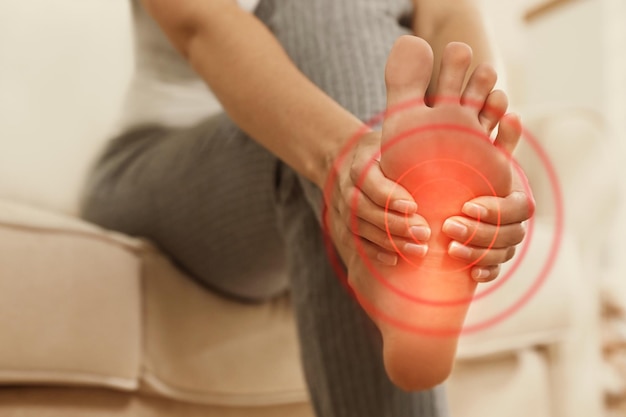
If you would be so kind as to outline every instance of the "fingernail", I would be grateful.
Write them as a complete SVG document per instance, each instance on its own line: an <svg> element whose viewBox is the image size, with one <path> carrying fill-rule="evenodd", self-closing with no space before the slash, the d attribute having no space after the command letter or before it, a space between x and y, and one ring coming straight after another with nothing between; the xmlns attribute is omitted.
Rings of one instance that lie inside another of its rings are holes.
<svg viewBox="0 0 626 417"><path fill-rule="evenodd" d="M489 277L490 273L488 270L480 268L474 268L472 271L472 275L473 279L478 280L483 280Z"/></svg>
<svg viewBox="0 0 626 417"><path fill-rule="evenodd" d="M416 239L420 241L425 241L429 239L430 238L431 232L430 228L429 228L425 226L411 226L409 230L412 236Z"/></svg>
<svg viewBox="0 0 626 417"><path fill-rule="evenodd" d="M477 218L483 218L487 216L488 212L485 207L475 203L468 202L463 205L462 212L470 217Z"/></svg>
<svg viewBox="0 0 626 417"><path fill-rule="evenodd" d="M406 254L415 256L422 257L426 255L428 251L428 247L427 245L423 245L411 243L406 243L404 246L404 251Z"/></svg>
<svg viewBox="0 0 626 417"><path fill-rule="evenodd" d="M388 253L379 252L377 255L377 259L382 263L389 266L395 266L397 263L398 259L396 255L386 254Z"/></svg>
<svg viewBox="0 0 626 417"><path fill-rule="evenodd" d="M416 212L417 210L417 205L415 202L404 200L395 200L390 204L390 208L395 211L407 214L412 214Z"/></svg>
<svg viewBox="0 0 626 417"><path fill-rule="evenodd" d="M460 238L464 238L467 236L468 230L467 226L457 221L448 219L444 223L442 228L445 233L452 236Z"/></svg>
<svg viewBox="0 0 626 417"><path fill-rule="evenodd" d="M471 256L472 252L470 248L459 243L460 242L453 241L450 243L449 250L449 254L454 257L464 259L469 259Z"/></svg>

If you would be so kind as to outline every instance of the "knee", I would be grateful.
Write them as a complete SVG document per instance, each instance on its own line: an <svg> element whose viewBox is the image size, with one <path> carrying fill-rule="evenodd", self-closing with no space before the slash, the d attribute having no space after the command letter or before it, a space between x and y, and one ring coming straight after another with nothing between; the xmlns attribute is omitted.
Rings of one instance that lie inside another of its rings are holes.
<svg viewBox="0 0 626 417"><path fill-rule="evenodd" d="M257 271L253 273L242 273L234 274L225 272L218 274L212 273L210 278L205 276L199 278L199 281L210 290L214 291L224 296L241 302L257 304L267 302L275 298L284 294L289 288L287 275L282 271L267 271L259 272Z"/></svg>

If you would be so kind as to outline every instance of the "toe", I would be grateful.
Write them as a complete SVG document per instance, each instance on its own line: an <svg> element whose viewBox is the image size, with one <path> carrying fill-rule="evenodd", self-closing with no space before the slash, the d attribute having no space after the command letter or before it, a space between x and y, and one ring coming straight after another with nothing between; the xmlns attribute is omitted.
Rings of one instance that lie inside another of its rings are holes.
<svg viewBox="0 0 626 417"><path fill-rule="evenodd" d="M420 38L413 36L402 36L396 42L391 51L386 65L385 76L387 91L387 103L388 109L406 102L414 100L423 100L430 81L433 65L433 54L432 50L426 41Z"/></svg>
<svg viewBox="0 0 626 417"><path fill-rule="evenodd" d="M491 132L496 126L504 115L508 106L508 97L502 90L495 90L488 95L484 103L485 103L478 116L481 124L487 132Z"/></svg>
<svg viewBox="0 0 626 417"><path fill-rule="evenodd" d="M434 100L435 106L445 104L458 104L460 101L461 93L466 75L472 60L472 50L468 45L458 42L452 42L447 45L443 53L439 77L437 85L436 95Z"/></svg>
<svg viewBox="0 0 626 417"><path fill-rule="evenodd" d="M497 80L497 75L495 70L491 65L485 64L480 64L473 72L464 91L461 101L462 105L472 108L475 112L478 115L486 104L486 102L490 93L494 87Z"/></svg>
<svg viewBox="0 0 626 417"><path fill-rule="evenodd" d="M501 149L508 155L512 154L518 144L521 134L522 129L520 119L516 114L511 113L502 117L499 126L498 133L494 142L495 146Z"/></svg>

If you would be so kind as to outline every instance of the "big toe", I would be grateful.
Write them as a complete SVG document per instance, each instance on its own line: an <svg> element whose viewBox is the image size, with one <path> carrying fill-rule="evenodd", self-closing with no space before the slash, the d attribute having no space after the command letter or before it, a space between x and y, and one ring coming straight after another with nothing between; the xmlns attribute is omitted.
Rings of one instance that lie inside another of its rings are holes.
<svg viewBox="0 0 626 417"><path fill-rule="evenodd" d="M395 43L391 51L387 61L385 73L385 78L387 89L387 104L389 110L399 105L416 100L423 100L430 81L433 67L433 53L429 44L424 40L418 37L406 35L399 38Z"/></svg>

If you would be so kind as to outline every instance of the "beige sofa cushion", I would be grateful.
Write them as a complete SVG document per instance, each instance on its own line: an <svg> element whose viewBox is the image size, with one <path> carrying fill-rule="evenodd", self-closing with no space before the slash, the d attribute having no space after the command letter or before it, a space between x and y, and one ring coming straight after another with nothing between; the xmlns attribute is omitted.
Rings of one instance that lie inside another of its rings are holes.
<svg viewBox="0 0 626 417"><path fill-rule="evenodd" d="M264 405L307 401L307 395L299 363L299 354L294 321L289 299L285 296L263 304L245 304L223 298L205 290L179 272L163 257L153 253L144 258L144 280L145 348L143 382L145 388L164 396L196 403L227 405Z"/></svg>

